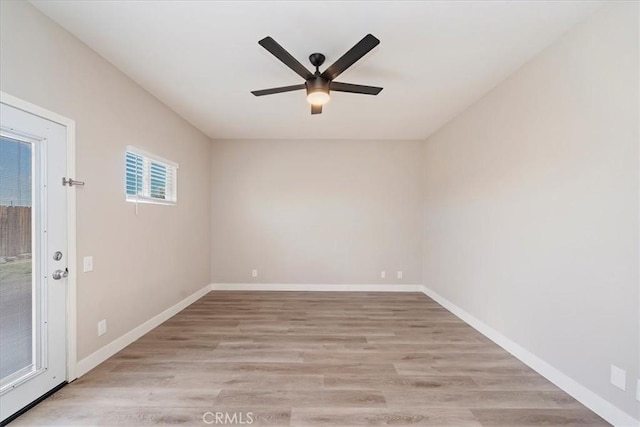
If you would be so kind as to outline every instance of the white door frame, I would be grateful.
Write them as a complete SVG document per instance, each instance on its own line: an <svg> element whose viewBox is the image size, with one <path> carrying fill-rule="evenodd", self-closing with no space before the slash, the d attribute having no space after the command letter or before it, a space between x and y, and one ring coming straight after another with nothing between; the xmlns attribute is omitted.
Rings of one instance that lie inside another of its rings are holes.
<svg viewBox="0 0 640 427"><path fill-rule="evenodd" d="M70 186L67 191L67 224L68 264L69 274L67 278L66 321L66 381L70 382L76 379L77 349L77 317L76 294L77 277L76 246L76 187ZM66 128L66 141L67 163L66 177L76 179L75 170L75 121L16 97L0 91L0 102L44 119L60 124Z"/></svg>

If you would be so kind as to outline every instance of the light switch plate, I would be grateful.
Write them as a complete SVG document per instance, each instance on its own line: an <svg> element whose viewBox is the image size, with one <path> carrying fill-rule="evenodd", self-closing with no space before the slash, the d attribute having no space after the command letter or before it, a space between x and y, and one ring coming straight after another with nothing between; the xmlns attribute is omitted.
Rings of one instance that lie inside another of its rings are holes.
<svg viewBox="0 0 640 427"><path fill-rule="evenodd" d="M98 322L98 336L101 336L105 334L107 330L107 328L106 319L104 319Z"/></svg>
<svg viewBox="0 0 640 427"><path fill-rule="evenodd" d="M611 365L611 383L615 386L624 391L626 391L626 371L614 365Z"/></svg>
<svg viewBox="0 0 640 427"><path fill-rule="evenodd" d="M83 259L83 272L88 272L93 271L93 257L91 256L85 256Z"/></svg>

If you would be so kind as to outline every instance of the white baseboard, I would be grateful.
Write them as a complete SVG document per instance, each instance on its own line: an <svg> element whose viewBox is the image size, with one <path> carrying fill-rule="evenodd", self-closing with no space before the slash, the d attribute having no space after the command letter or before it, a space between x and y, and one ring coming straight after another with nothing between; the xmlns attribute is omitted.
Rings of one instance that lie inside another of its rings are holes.
<svg viewBox="0 0 640 427"><path fill-rule="evenodd" d="M640 427L640 421L610 403L532 353L517 344L480 320L427 287L423 286L423 293L431 298L455 315L491 340L574 398L613 425L623 427Z"/></svg>
<svg viewBox="0 0 640 427"><path fill-rule="evenodd" d="M263 283L213 283L210 290L248 291L295 291L324 292L328 291L335 292L422 292L423 288L422 284L285 284Z"/></svg>
<svg viewBox="0 0 640 427"><path fill-rule="evenodd" d="M77 379L85 374L118 352L144 335L167 320L211 291L211 285L209 284L181 301L128 332L111 342L85 358L77 362L75 371Z"/></svg>

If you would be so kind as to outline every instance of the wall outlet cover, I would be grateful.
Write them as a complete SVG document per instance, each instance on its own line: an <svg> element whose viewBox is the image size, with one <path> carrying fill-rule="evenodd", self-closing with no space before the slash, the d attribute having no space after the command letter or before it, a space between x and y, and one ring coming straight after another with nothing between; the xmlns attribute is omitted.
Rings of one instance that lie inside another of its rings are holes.
<svg viewBox="0 0 640 427"><path fill-rule="evenodd" d="M636 400L640 402L640 379L637 379L636 392Z"/></svg>
<svg viewBox="0 0 640 427"><path fill-rule="evenodd" d="M258 271L257 269L253 269L252 272L252 276L253 278L257 278L258 276Z"/></svg>
<svg viewBox="0 0 640 427"><path fill-rule="evenodd" d="M403 273L402 271L398 271L397 274L397 278L399 279L403 279Z"/></svg>
<svg viewBox="0 0 640 427"><path fill-rule="evenodd" d="M611 383L615 386L624 391L626 391L626 371L614 365L611 365Z"/></svg>
<svg viewBox="0 0 640 427"><path fill-rule="evenodd" d="M384 279L385 277L386 279L386 272L384 271L382 271L380 275L380 277Z"/></svg>

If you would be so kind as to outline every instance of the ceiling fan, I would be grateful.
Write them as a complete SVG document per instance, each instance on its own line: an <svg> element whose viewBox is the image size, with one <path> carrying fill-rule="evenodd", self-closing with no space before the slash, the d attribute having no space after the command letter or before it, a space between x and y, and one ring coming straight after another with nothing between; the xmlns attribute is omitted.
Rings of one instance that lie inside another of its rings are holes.
<svg viewBox="0 0 640 427"><path fill-rule="evenodd" d="M313 53L309 56L309 60L316 70L313 74L272 38L268 36L257 42L306 81L302 84L254 91L250 92L256 96L260 96L305 89L307 93L307 100L311 105L311 114L322 114L322 108L330 99L330 91L355 93L359 94L376 95L384 88L337 82L333 80L337 77L381 42L371 34L368 34L328 68L320 74L319 67L325 62L325 56L320 53Z"/></svg>

